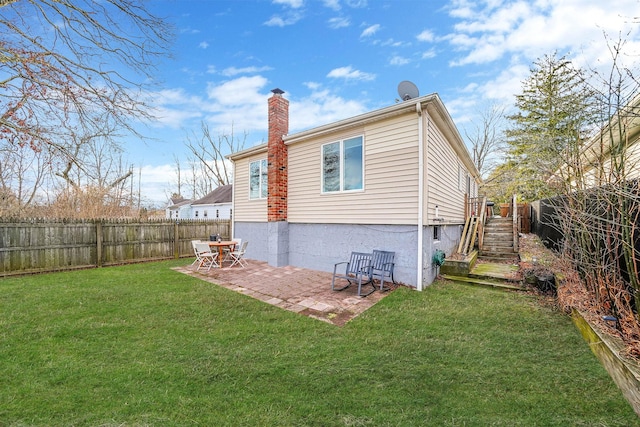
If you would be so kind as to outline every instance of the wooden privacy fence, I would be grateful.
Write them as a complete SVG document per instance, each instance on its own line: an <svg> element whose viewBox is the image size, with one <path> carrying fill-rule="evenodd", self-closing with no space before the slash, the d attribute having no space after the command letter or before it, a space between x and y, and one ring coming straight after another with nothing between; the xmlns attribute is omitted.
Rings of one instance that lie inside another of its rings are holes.
<svg viewBox="0 0 640 427"><path fill-rule="evenodd" d="M190 241L196 239L208 239L211 234L219 234L224 238L231 238L231 220L113 220L109 219L97 220L64 220L36 219L4 220L0 219L0 277L16 274L35 273L107 266L128 263L184 257L194 255Z"/></svg>

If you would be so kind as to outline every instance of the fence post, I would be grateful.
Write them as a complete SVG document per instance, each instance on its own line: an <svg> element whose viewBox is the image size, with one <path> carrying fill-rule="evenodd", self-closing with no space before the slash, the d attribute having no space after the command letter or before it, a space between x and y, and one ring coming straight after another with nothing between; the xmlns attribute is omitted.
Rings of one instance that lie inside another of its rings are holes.
<svg viewBox="0 0 640 427"><path fill-rule="evenodd" d="M96 267L102 267L103 251L103 229L101 220L97 220L95 223L96 227Z"/></svg>
<svg viewBox="0 0 640 427"><path fill-rule="evenodd" d="M174 259L179 259L180 254L179 247L179 221L175 221L174 224L174 243L173 241L174 247Z"/></svg>

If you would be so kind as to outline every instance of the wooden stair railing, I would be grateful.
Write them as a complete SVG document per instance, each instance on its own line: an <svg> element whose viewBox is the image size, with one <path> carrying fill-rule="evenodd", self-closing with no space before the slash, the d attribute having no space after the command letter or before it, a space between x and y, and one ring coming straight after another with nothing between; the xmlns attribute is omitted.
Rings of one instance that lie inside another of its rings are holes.
<svg viewBox="0 0 640 427"><path fill-rule="evenodd" d="M458 248L458 253L466 255L473 249L477 236L479 246L481 249L483 239L484 227L486 219L486 210L487 204L486 197L470 199L467 205L467 211L468 215L466 219Z"/></svg>

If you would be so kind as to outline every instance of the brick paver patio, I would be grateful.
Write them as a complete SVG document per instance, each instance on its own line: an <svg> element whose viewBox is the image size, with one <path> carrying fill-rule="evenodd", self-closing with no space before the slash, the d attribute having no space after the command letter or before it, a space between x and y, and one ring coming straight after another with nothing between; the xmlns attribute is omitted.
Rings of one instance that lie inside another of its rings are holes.
<svg viewBox="0 0 640 427"><path fill-rule="evenodd" d="M269 266L266 262L249 260L246 268L237 267L227 268L212 268L209 272L196 270L195 266L178 267L176 270L244 294L284 309L340 326L371 307L391 292L376 291L366 297L358 297L356 284L340 292L331 290L332 273L287 266L278 268ZM363 287L364 293L371 287ZM347 282L340 282L337 287L341 286Z"/></svg>

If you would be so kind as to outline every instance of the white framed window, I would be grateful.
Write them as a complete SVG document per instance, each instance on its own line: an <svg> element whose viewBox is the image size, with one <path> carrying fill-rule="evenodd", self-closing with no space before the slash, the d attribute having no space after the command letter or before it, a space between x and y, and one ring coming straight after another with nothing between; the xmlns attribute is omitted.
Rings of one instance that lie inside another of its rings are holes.
<svg viewBox="0 0 640 427"><path fill-rule="evenodd" d="M458 189L463 192L465 191L466 187L466 172L462 165L458 164Z"/></svg>
<svg viewBox="0 0 640 427"><path fill-rule="evenodd" d="M322 193L362 190L364 172L363 161L364 157L363 152L363 136L358 136L322 145Z"/></svg>
<svg viewBox="0 0 640 427"><path fill-rule="evenodd" d="M208 217L208 211L206 210L204 210L203 215L205 218Z"/></svg>
<svg viewBox="0 0 640 427"><path fill-rule="evenodd" d="M249 199L262 199L267 198L268 190L268 167L266 158L258 161L251 162L249 166L250 170L249 177Z"/></svg>
<svg viewBox="0 0 640 427"><path fill-rule="evenodd" d="M197 209L195 212L195 218L198 218L199 214L199 212Z"/></svg>

